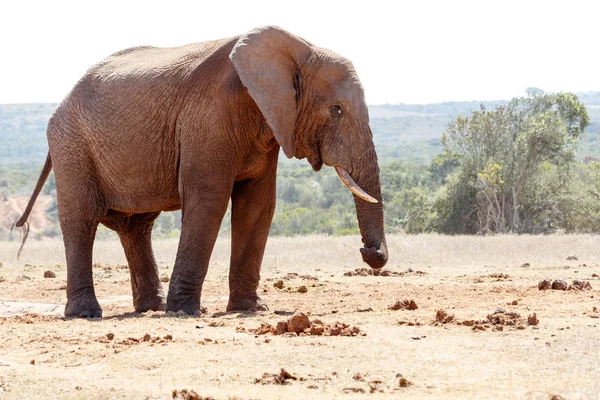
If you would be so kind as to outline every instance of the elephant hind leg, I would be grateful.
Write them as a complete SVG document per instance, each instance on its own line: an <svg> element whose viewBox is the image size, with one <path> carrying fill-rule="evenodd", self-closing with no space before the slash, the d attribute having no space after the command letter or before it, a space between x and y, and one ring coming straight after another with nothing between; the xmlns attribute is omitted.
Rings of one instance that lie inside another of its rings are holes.
<svg viewBox="0 0 600 400"><path fill-rule="evenodd" d="M62 190L62 182L58 179L62 176L57 173L57 179L59 218L64 240L67 265L67 303L65 309L65 317L102 318L102 310L97 300L93 284L92 257L93 244L97 227L103 213L101 197L97 191L93 190L90 185L86 186L82 185L78 186L89 190L79 192Z"/></svg>
<svg viewBox="0 0 600 400"><path fill-rule="evenodd" d="M156 311L165 311L165 295L159 279L158 270L151 243L151 234L154 222L160 212L137 214L127 216L110 211L101 222L108 227L116 231L123 247L128 262L130 273L134 307L137 312Z"/></svg>

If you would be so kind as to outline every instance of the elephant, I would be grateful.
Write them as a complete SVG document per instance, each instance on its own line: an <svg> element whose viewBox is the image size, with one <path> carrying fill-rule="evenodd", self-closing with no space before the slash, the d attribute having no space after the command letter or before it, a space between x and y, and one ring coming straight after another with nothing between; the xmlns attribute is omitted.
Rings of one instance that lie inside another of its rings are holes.
<svg viewBox="0 0 600 400"><path fill-rule="evenodd" d="M363 245L360 249L363 261L376 270L388 262L378 164L362 85L350 60L275 26L265 26L239 36L171 48L137 47L117 52L90 68L56 109L47 126L49 153L26 210L15 226L23 226L50 171L54 168L59 217L67 263L67 290L66 317L99 318L103 314L95 293L92 272L92 247L99 223L117 232L130 270L134 309L138 312L157 310L199 315L202 287L223 216L231 199L231 247L228 310L268 310L268 306L257 294L262 260L276 203L276 173L280 148L288 158L306 159L316 172L324 165L334 167L344 184L352 191ZM152 224L161 212L182 209L182 224L177 253L166 299L160 281L151 243Z"/></svg>

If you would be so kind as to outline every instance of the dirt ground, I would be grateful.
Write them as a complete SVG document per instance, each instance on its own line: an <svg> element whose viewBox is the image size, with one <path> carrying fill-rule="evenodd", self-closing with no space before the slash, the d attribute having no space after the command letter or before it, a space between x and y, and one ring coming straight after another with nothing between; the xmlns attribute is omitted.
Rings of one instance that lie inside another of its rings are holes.
<svg viewBox="0 0 600 400"><path fill-rule="evenodd" d="M19 262L15 260L18 242L0 244L0 399L209 398L224 399L371 398L457 398L590 399L599 397L600 323L600 238L593 236L534 236L462 237L394 235L388 238L390 258L385 274L371 275L359 259L359 237L331 237L271 238L265 255L260 290L272 311L257 313L224 313L228 295L227 278L229 239L218 240L201 299L208 312L197 318L158 313L134 314L129 277L122 250L116 240L96 243L94 275L97 295L105 315L101 320L62 319L65 300L66 271L61 241L29 241ZM170 276L177 246L173 239L154 243L161 275ZM538 283L543 280L586 281L592 287L568 290L538 290ZM300 333L273 334L297 313L305 313L309 326L304 317L296 317L286 328Z"/></svg>

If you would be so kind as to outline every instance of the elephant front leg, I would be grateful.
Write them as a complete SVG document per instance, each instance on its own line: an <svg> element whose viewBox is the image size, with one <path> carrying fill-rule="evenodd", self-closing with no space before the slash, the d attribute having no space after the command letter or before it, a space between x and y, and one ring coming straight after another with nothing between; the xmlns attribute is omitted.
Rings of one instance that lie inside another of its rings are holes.
<svg viewBox="0 0 600 400"><path fill-rule="evenodd" d="M232 194L232 245L229 280L230 294L227 311L242 310L268 310L268 305L256 294L260 279L260 269L274 211L276 199L276 163L273 163L272 170L265 176L236 183Z"/></svg>
<svg viewBox="0 0 600 400"><path fill-rule="evenodd" d="M202 287L207 271L210 258L219 230L222 219L226 211L231 191L231 184L227 184L224 178L225 184L217 185L211 188L199 186L191 192L186 193L183 201L182 228L178 251L172 275L167 298L166 311L183 312L189 315L200 315L200 300ZM219 190L214 190L218 186Z"/></svg>

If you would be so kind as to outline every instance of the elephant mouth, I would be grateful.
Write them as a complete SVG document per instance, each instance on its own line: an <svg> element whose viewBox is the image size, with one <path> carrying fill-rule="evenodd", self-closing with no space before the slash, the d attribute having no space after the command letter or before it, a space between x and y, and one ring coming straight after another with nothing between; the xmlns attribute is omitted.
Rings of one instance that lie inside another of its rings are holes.
<svg viewBox="0 0 600 400"><path fill-rule="evenodd" d="M321 152L321 148L318 142L314 144L314 147L312 152L313 154L307 156L307 159L314 171L317 172L322 168L323 164Z"/></svg>
<svg viewBox="0 0 600 400"><path fill-rule="evenodd" d="M322 168L323 162L320 158L316 157L308 157L308 160L310 164L314 171L318 172Z"/></svg>

